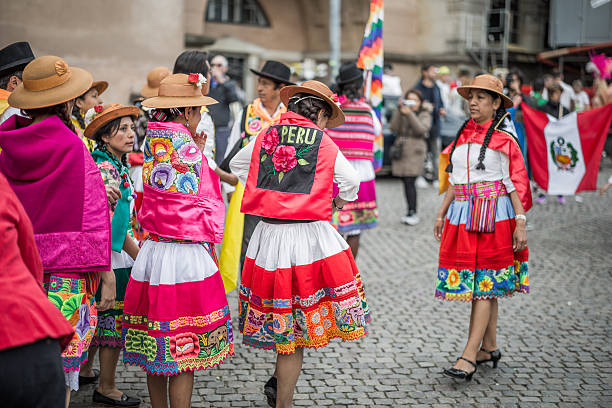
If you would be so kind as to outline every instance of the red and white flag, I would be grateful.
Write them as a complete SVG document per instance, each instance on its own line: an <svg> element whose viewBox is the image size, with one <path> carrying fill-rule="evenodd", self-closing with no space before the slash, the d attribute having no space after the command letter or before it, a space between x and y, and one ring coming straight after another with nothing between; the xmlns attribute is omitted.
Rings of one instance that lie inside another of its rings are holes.
<svg viewBox="0 0 612 408"><path fill-rule="evenodd" d="M597 190L597 174L603 149L612 117L612 104L585 112L578 113L574 112L558 119L543 112L534 109L523 103L522 107L527 141L529 161L533 178L541 188L554 195L573 195L579 191Z"/></svg>

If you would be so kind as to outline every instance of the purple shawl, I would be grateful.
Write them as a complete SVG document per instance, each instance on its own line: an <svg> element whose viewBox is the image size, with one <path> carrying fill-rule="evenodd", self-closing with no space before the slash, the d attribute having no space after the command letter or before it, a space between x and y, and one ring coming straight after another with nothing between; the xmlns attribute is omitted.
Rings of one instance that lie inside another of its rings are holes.
<svg viewBox="0 0 612 408"><path fill-rule="evenodd" d="M58 272L79 272L110 270L110 223L105 188L99 171L91 156L78 136L67 128L57 116L52 116L34 125L29 125L30 119L15 115L0 125L0 171L5 175L29 216L34 228L36 243L42 259L45 273Z"/></svg>

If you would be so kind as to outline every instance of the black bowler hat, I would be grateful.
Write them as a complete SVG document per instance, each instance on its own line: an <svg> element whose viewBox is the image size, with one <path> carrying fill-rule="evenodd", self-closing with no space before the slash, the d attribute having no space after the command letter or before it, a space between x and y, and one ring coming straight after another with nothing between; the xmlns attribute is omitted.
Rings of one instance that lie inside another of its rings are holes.
<svg viewBox="0 0 612 408"><path fill-rule="evenodd" d="M336 80L337 84L341 85L353 82L359 79L363 79L363 70L357 67L356 63L353 61L349 61L351 62L346 62L341 65L339 69L339 74Z"/></svg>
<svg viewBox="0 0 612 408"><path fill-rule="evenodd" d="M289 67L282 63L277 61L271 60L265 61L265 63L260 72L250 68L250 71L259 76L267 78L272 80L278 82L290 85L294 85L294 83L290 81L291 72Z"/></svg>
<svg viewBox="0 0 612 408"><path fill-rule="evenodd" d="M30 62L35 59L34 55L28 42L16 42L0 50L0 76L2 76L21 70Z"/></svg>

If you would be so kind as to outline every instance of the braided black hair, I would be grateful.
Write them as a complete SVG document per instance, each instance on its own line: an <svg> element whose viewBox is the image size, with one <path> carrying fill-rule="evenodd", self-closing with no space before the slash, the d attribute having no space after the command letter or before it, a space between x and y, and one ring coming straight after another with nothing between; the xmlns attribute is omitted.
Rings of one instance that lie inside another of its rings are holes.
<svg viewBox="0 0 612 408"><path fill-rule="evenodd" d="M76 119L79 124L80 128L84 130L86 126L83 115L82 115L79 107L75 103L73 106L72 112L72 116Z"/></svg>
<svg viewBox="0 0 612 408"><path fill-rule="evenodd" d="M34 118L39 116L48 115L55 115L63 122L66 127L76 134L76 130L71 120L70 115L67 108L67 103L63 103L61 104L55 105L47 107L34 109L22 109L22 114L27 117Z"/></svg>
<svg viewBox="0 0 612 408"><path fill-rule="evenodd" d="M108 122L99 128L95 133L93 137L96 143L95 150L98 150L107 154L111 159L115 159L114 155L108 151L106 144L102 138L103 135L107 135L111 137L115 135L119 128L123 117L119 117ZM123 154L121 157L121 163L124 167L128 166L127 158L127 154Z"/></svg>
<svg viewBox="0 0 612 408"><path fill-rule="evenodd" d="M289 99L288 106L288 110L305 117L315 123L317 122L319 111L324 110L324 114L329 118L332 114L332 109L326 102L321 99L316 99L316 97L302 99L301 101L297 102L300 98L302 98L313 95L306 93L297 93Z"/></svg>
<svg viewBox="0 0 612 408"><path fill-rule="evenodd" d="M353 101L358 100L362 97L363 82L364 82L363 78L359 78L355 80L348 83L342 84L338 84L338 91L339 95L343 95L348 99Z"/></svg>
<svg viewBox="0 0 612 408"><path fill-rule="evenodd" d="M487 131L482 145L481 146L479 154L478 163L476 167L477 170L485 170L484 158L493 133L497 128L498 124L503 127L504 126L503 119L506 114L506 110L503 106L503 100L500 106L496 111L492 122ZM466 125L471 119L467 119L459 129L453 142L449 157L449 163L445 171L449 173L453 172L452 157L453 153L456 147L457 142ZM490 91L484 90L491 95L494 101L498 98L502 99L497 93Z"/></svg>

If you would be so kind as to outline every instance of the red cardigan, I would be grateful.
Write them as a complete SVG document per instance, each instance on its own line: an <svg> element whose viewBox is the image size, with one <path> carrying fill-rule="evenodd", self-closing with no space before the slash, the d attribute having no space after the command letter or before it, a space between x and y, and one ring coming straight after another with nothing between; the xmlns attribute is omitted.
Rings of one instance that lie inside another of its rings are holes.
<svg viewBox="0 0 612 408"><path fill-rule="evenodd" d="M27 345L46 338L59 339L62 349L69 343L74 332L72 327L59 310L51 304L42 285L43 275L42 262L35 243L32 225L24 209L4 176L0 172L0 311L0 350Z"/></svg>

